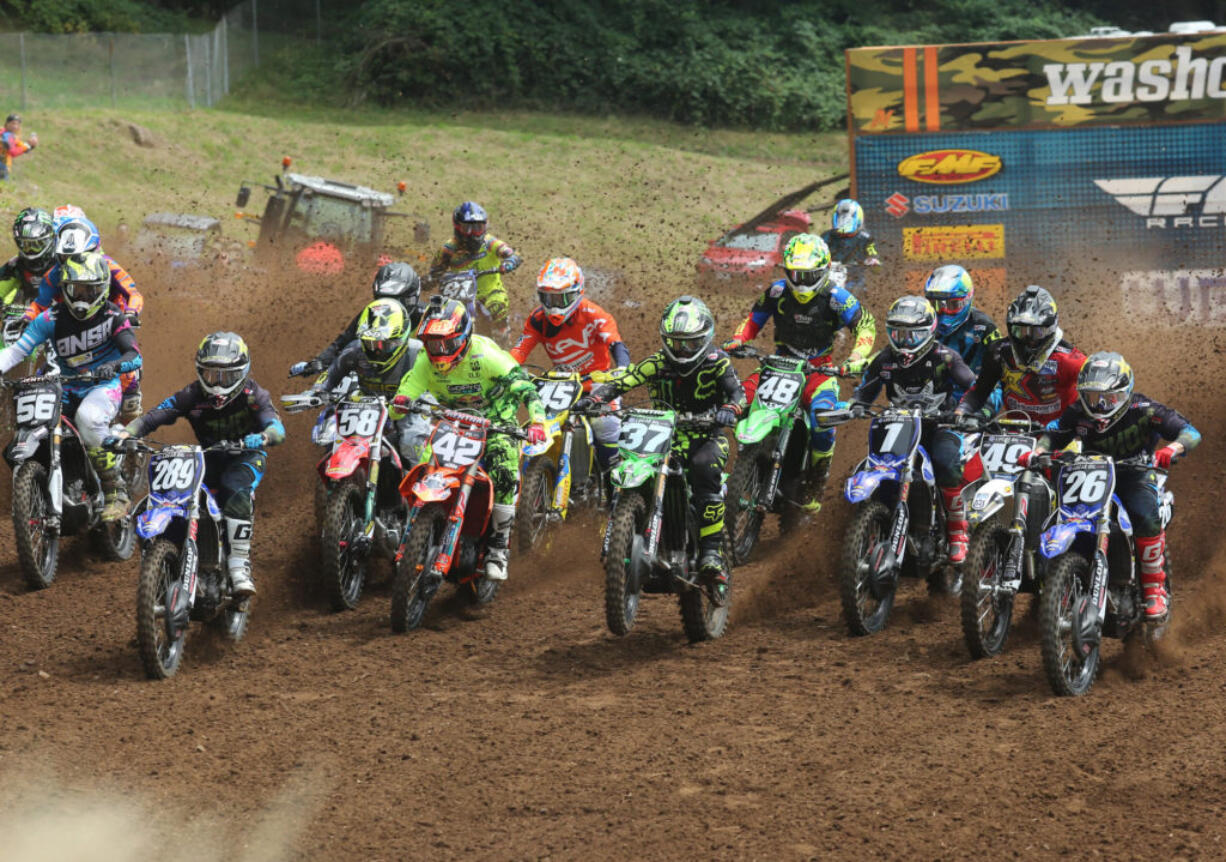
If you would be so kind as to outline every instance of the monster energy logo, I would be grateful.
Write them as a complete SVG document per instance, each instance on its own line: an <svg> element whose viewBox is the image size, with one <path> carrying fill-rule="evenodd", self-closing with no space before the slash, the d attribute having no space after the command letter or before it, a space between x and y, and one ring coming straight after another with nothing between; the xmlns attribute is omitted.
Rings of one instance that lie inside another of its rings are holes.
<svg viewBox="0 0 1226 862"><path fill-rule="evenodd" d="M1193 59L1193 49L1187 45L1176 48L1174 61L1168 59L1128 60L1105 62L1051 63L1042 66L1051 91L1046 100L1047 105L1087 105L1093 101L1092 90L1098 85L1100 101L1107 104L1122 103L1226 99L1226 89L1223 85L1223 76L1226 72L1226 56L1209 59L1202 57Z"/></svg>

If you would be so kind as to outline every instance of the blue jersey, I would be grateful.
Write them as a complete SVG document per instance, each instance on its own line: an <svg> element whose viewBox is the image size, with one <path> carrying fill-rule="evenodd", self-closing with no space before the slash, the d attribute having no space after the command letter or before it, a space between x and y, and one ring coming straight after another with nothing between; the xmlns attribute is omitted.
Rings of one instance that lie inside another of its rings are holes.
<svg viewBox="0 0 1226 862"><path fill-rule="evenodd" d="M56 360L65 376L69 378L74 374L93 370L106 363L114 363L118 373L125 373L141 367L141 358L136 348L132 329L120 308L108 302L90 318L79 320L71 314L65 304L59 303L43 312L28 325L13 348L23 357L30 355L41 343L50 342L55 351ZM69 379L65 384L66 389L88 388L97 384L91 383L73 385Z"/></svg>
<svg viewBox="0 0 1226 862"><path fill-rule="evenodd" d="M937 339L939 343L957 352L976 377L981 371L986 346L1001 337L997 326L988 314L973 306L966 320L948 334L942 334L938 331ZM955 398L960 399L966 388L955 385Z"/></svg>

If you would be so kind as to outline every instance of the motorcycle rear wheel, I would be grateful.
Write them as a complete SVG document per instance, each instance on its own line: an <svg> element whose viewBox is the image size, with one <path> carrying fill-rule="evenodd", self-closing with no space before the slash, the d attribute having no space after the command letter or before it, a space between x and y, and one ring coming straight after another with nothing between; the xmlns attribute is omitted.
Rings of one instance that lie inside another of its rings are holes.
<svg viewBox="0 0 1226 862"><path fill-rule="evenodd" d="M395 564L391 588L391 627L393 632L400 633L418 628L421 624L431 597L423 594L425 576L439 553L448 518L448 512L442 503L430 503L418 513L406 541L403 557Z"/></svg>
<svg viewBox="0 0 1226 862"><path fill-rule="evenodd" d="M47 485L47 470L38 461L25 461L17 466L13 488L12 511L19 562L24 577L30 589L43 589L50 586L55 579L58 562L59 535L49 532L45 522L51 507Z"/></svg>
<svg viewBox="0 0 1226 862"><path fill-rule="evenodd" d="M355 541L362 536L365 515L366 485L359 477L351 477L335 487L328 499L321 535L322 551L322 580L333 608L338 611L355 609L361 596L369 565L369 555L354 551Z"/></svg>
<svg viewBox="0 0 1226 862"><path fill-rule="evenodd" d="M1010 629L1015 595L992 591L999 585L1005 567L1011 536L1009 530L993 518L973 533L965 564L961 595L961 621L965 641L972 658L979 659L998 655L1002 652Z"/></svg>
<svg viewBox="0 0 1226 862"><path fill-rule="evenodd" d="M175 637L170 630L168 601L173 587L179 580L181 564L179 546L166 539L156 539L142 557L137 596L137 625L138 643L143 666L150 679L164 679L174 676L178 669L183 655L186 637L186 628Z"/></svg>
<svg viewBox="0 0 1226 862"><path fill-rule="evenodd" d="M877 597L872 594L870 580L872 576L873 558L884 551L883 544L888 542L891 518L889 510L879 502L872 501L861 504L845 537L839 577L841 601L845 620L852 635L861 636L875 633L883 629L895 600L896 590L891 588L886 595Z"/></svg>
<svg viewBox="0 0 1226 862"><path fill-rule="evenodd" d="M1061 696L1080 696L1086 694L1093 685L1100 663L1100 643L1093 646L1088 654L1080 657L1076 654L1072 634L1075 621L1074 609L1083 599L1088 601L1091 564L1081 553L1069 552L1056 559L1049 570L1041 588L1039 618L1042 660L1045 673L1054 693Z"/></svg>

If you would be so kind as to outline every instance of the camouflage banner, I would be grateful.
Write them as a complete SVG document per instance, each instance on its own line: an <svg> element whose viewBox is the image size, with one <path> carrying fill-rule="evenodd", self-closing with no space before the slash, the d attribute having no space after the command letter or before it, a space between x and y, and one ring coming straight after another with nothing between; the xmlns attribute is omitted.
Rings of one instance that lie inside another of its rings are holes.
<svg viewBox="0 0 1226 862"><path fill-rule="evenodd" d="M1094 39L1069 39L1025 42L851 49L847 53L850 132L854 135L998 129L1049 128L1226 120L1226 33Z"/></svg>

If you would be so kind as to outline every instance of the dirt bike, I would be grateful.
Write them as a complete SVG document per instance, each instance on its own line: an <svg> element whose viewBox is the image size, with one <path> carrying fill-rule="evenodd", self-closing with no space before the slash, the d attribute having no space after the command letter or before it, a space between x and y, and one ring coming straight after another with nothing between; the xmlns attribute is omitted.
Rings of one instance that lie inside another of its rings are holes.
<svg viewBox="0 0 1226 862"><path fill-rule="evenodd" d="M465 305L474 323L478 320L478 312L489 320L490 314L478 300L478 286L480 277L497 274L502 271L498 268L482 270L469 269L445 272L438 276L434 284L437 293L447 298L457 300ZM491 321L496 339L505 348L510 338L509 325L505 320L501 325Z"/></svg>
<svg viewBox="0 0 1226 862"><path fill-rule="evenodd" d="M991 420L989 432L967 436L968 445L978 436L977 445L985 476L969 484L962 493L971 533L961 592L961 620L966 646L974 659L1001 654L1009 631L1016 594L1020 591L1038 593L1045 560L1037 554L1039 536L1054 507L1054 491L1041 470L1024 468L1017 462L1023 453L1033 450L1036 443L1034 423L1027 418L1009 418L1007 414ZM1005 507L1012 501L1012 520L1004 522Z"/></svg>
<svg viewBox="0 0 1226 862"><path fill-rule="evenodd" d="M1149 647L1166 632L1170 616L1157 623L1146 620L1130 518L1115 492L1117 466L1153 469L1157 475L1161 527L1165 530L1173 516L1174 497L1165 487L1167 472L1154 467L1150 455L1115 461L1107 456L1066 452L1037 459L1042 467L1059 462L1057 521L1041 534L1041 553L1050 561L1040 594L1039 624L1044 671L1055 695L1083 695L1091 689L1099 667L1101 638L1105 636L1125 640L1140 635ZM1168 554L1167 589L1171 591Z"/></svg>
<svg viewBox="0 0 1226 862"><path fill-rule="evenodd" d="M871 270L881 268L877 265L871 266L859 263L845 263L834 261L830 264L829 279L832 284L841 287L858 296L862 295L868 283L868 274Z"/></svg>
<svg viewBox="0 0 1226 862"><path fill-rule="evenodd" d="M717 428L713 413L689 414L666 410L628 408L617 411L622 420L618 445L619 459L610 472L615 498L603 540L602 557L605 568L605 607L607 627L616 635L625 635L635 626L642 593L677 594L684 632L691 643L718 638L726 630L731 594L732 557L725 531L723 557L727 589L721 594L700 579L697 567L699 551L699 522L683 460L671 450L677 430L710 431Z"/></svg>
<svg viewBox="0 0 1226 862"><path fill-rule="evenodd" d="M527 436L517 426L499 426L482 417L454 410L419 408L427 411L437 420L422 460L405 475L398 488L409 506L408 520L395 556L391 606L391 626L394 633L419 628L429 604L444 579L455 584L461 597L480 606L493 601L502 582L488 579L483 571L494 500L491 480L481 465L489 434L496 433L523 439Z"/></svg>
<svg viewBox="0 0 1226 862"><path fill-rule="evenodd" d="M106 500L98 475L72 421L62 415L63 379L53 360L43 376L0 381L0 385L12 389L16 432L4 455L13 471L12 511L18 557L23 576L33 590L49 587L57 574L59 544L63 537L88 533L104 559L117 561L129 559L136 544L130 515L109 523L100 519ZM120 470L130 489L138 485L141 467L138 457L121 457ZM71 376L72 381L99 380L88 373Z"/></svg>
<svg viewBox="0 0 1226 862"><path fill-rule="evenodd" d="M290 413L334 405L328 432L318 437L331 437L331 447L317 465L324 496L322 516L317 523L322 548L321 577L335 611L356 608L367 578L372 554L393 560L408 510L397 488L405 470L399 453L387 438L389 420L386 399L379 396L340 393L307 393L281 398Z"/></svg>
<svg viewBox="0 0 1226 862"><path fill-rule="evenodd" d="M282 407L291 414L319 408L319 414L311 430L311 442L323 450L321 457L326 457L326 453L331 451L336 439L335 403L348 393L356 384L356 375L351 373L345 376L332 393L336 398L322 399L322 404L315 404L313 400L320 394L314 390L282 395L280 399ZM322 524L325 516L327 501L327 490L322 482L315 486L314 503L315 520L317 527ZM322 382L325 376L321 375L318 382Z"/></svg>
<svg viewBox="0 0 1226 862"><path fill-rule="evenodd" d="M808 374L817 371L834 377L841 373L834 367L810 368L806 359L765 354L745 345L733 353L735 357L760 359L759 384L747 415L737 424L735 434L738 444L737 457L729 484L730 540L736 564L747 562L756 544L767 513L778 513L780 532L790 532L799 521L804 472L809 462L809 416L801 403Z"/></svg>
<svg viewBox="0 0 1226 862"><path fill-rule="evenodd" d="M852 635L868 635L883 629L893 606L900 576L925 578L933 592L955 591L961 586L946 574L945 518L930 457L920 442L924 410L917 407L891 407L862 414L872 417L868 435L869 451L845 483L845 498L857 508L845 537L839 570L840 594L845 620ZM819 427L832 427L860 417L859 412L843 408L817 413Z"/></svg>
<svg viewBox="0 0 1226 862"><path fill-rule="evenodd" d="M197 445L163 445L127 438L115 446L128 454L148 453L148 496L138 504L135 529L142 542L141 565L137 597L137 640L145 672L152 680L173 677L182 661L189 623L194 619L218 629L233 643L242 639L248 626L250 603L230 595L224 516L210 489L204 485L205 453L221 451L235 453L245 451L241 442L220 442L205 449Z"/></svg>
<svg viewBox="0 0 1226 862"><path fill-rule="evenodd" d="M566 519L572 502L600 502L603 497L604 482L595 453L595 443L591 427L585 416L571 412L571 408L583 394L581 378L577 372L553 370L532 377L546 412L546 441L539 444L524 443L521 447L521 482L515 529L519 550L525 553L537 544L549 525Z"/></svg>

